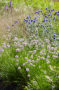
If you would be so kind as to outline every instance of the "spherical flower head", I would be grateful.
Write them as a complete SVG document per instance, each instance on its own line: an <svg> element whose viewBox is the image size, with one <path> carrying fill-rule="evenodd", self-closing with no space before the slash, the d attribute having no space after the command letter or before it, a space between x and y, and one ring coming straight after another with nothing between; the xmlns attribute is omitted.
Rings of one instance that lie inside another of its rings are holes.
<svg viewBox="0 0 59 90"><path fill-rule="evenodd" d="M29 68L26 68L26 71L29 71Z"/></svg>
<svg viewBox="0 0 59 90"><path fill-rule="evenodd" d="M8 6L7 5L4 7L6 11L7 9L8 11Z"/></svg>
<svg viewBox="0 0 59 90"><path fill-rule="evenodd" d="M55 36L53 39L55 40Z"/></svg>
<svg viewBox="0 0 59 90"><path fill-rule="evenodd" d="M8 44L7 47L8 48L11 46Z"/></svg>
<svg viewBox="0 0 59 90"><path fill-rule="evenodd" d="M45 9L48 10L48 8Z"/></svg>
<svg viewBox="0 0 59 90"><path fill-rule="evenodd" d="M57 34L52 35L55 37L56 35Z"/></svg>
<svg viewBox="0 0 59 90"><path fill-rule="evenodd" d="M16 37L12 40L17 41L19 39Z"/></svg>
<svg viewBox="0 0 59 90"><path fill-rule="evenodd" d="M19 66L18 69L19 70L22 68Z"/></svg>
<svg viewBox="0 0 59 90"><path fill-rule="evenodd" d="M56 14L59 16L59 13Z"/></svg>
<svg viewBox="0 0 59 90"><path fill-rule="evenodd" d="M30 74L26 75L29 77L30 77Z"/></svg>
<svg viewBox="0 0 59 90"><path fill-rule="evenodd" d="M15 58L18 58L18 55L16 55Z"/></svg>
<svg viewBox="0 0 59 90"><path fill-rule="evenodd" d="M2 48L1 47L0 52L3 52L5 50Z"/></svg>
<svg viewBox="0 0 59 90"><path fill-rule="evenodd" d="M18 48L17 47L16 52L19 52L21 50Z"/></svg>
<svg viewBox="0 0 59 90"><path fill-rule="evenodd" d="M27 15L26 19L30 19L32 17L28 16Z"/></svg>

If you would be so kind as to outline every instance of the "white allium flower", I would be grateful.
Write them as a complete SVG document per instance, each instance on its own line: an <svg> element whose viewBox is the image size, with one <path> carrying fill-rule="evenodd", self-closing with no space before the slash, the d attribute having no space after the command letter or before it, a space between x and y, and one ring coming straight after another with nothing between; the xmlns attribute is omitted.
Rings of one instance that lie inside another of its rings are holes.
<svg viewBox="0 0 59 90"><path fill-rule="evenodd" d="M43 53L43 51L40 51L40 55L44 54Z"/></svg>
<svg viewBox="0 0 59 90"><path fill-rule="evenodd" d="M33 54L37 53L36 52L36 50L33 50Z"/></svg>
<svg viewBox="0 0 59 90"><path fill-rule="evenodd" d="M8 43L7 47L9 48L10 46Z"/></svg>
<svg viewBox="0 0 59 90"><path fill-rule="evenodd" d="M17 41L19 39L16 37L12 40Z"/></svg>
<svg viewBox="0 0 59 90"><path fill-rule="evenodd" d="M18 61L20 60L16 59L17 62L20 62Z"/></svg>
<svg viewBox="0 0 59 90"><path fill-rule="evenodd" d="M50 58L49 54L47 57L48 58Z"/></svg>
<svg viewBox="0 0 59 90"><path fill-rule="evenodd" d="M0 48L0 52L3 52L5 50L2 48Z"/></svg>
<svg viewBox="0 0 59 90"><path fill-rule="evenodd" d="M32 65L34 64L30 63L31 66L34 66Z"/></svg>
<svg viewBox="0 0 59 90"><path fill-rule="evenodd" d="M43 57L41 57L39 58L44 60L46 58Z"/></svg>
<svg viewBox="0 0 59 90"><path fill-rule="evenodd" d="M38 67L41 68L41 66Z"/></svg>
<svg viewBox="0 0 59 90"><path fill-rule="evenodd" d="M27 59L27 62L31 62L30 58L28 61Z"/></svg>
<svg viewBox="0 0 59 90"><path fill-rule="evenodd" d="M51 47L51 50L54 50L54 47Z"/></svg>
<svg viewBox="0 0 59 90"><path fill-rule="evenodd" d="M50 49L51 47L51 45L49 45L48 44L47 49Z"/></svg>
<svg viewBox="0 0 59 90"><path fill-rule="evenodd" d="M25 59L28 59L28 57L25 57Z"/></svg>
<svg viewBox="0 0 59 90"><path fill-rule="evenodd" d="M39 56L38 56L39 58L41 57Z"/></svg>
<svg viewBox="0 0 59 90"><path fill-rule="evenodd" d="M23 66L27 65L25 64L27 63L23 63Z"/></svg>
<svg viewBox="0 0 59 90"><path fill-rule="evenodd" d="M23 42L23 45L26 46L27 44L27 42Z"/></svg>
<svg viewBox="0 0 59 90"><path fill-rule="evenodd" d="M18 48L17 47L16 52L19 52L21 50Z"/></svg>
<svg viewBox="0 0 59 90"><path fill-rule="evenodd" d="M18 55L16 55L15 58L18 58Z"/></svg>
<svg viewBox="0 0 59 90"><path fill-rule="evenodd" d="M52 57L54 58L58 58L58 56L53 55Z"/></svg>
<svg viewBox="0 0 59 90"><path fill-rule="evenodd" d="M26 75L29 77L30 77L30 74Z"/></svg>
<svg viewBox="0 0 59 90"><path fill-rule="evenodd" d="M18 69L20 70L21 68L19 65Z"/></svg>
<svg viewBox="0 0 59 90"><path fill-rule="evenodd" d="M49 63L50 65L50 61L48 60L46 60L48 65Z"/></svg>
<svg viewBox="0 0 59 90"><path fill-rule="evenodd" d="M29 68L26 68L26 71L29 71Z"/></svg>
<svg viewBox="0 0 59 90"><path fill-rule="evenodd" d="M36 61L32 60L33 63Z"/></svg>

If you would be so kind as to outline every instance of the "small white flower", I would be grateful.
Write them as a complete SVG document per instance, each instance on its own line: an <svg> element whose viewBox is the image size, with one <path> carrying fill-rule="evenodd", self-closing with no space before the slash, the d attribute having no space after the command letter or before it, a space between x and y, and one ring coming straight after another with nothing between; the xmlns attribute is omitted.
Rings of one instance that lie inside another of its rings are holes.
<svg viewBox="0 0 59 90"><path fill-rule="evenodd" d="M54 47L51 47L51 50L54 50Z"/></svg>
<svg viewBox="0 0 59 90"><path fill-rule="evenodd" d="M46 58L43 57L41 57L39 58L44 60Z"/></svg>
<svg viewBox="0 0 59 90"><path fill-rule="evenodd" d="M21 50L18 48L17 47L16 52L19 52Z"/></svg>
<svg viewBox="0 0 59 90"><path fill-rule="evenodd" d="M16 37L12 40L17 41L19 39Z"/></svg>
<svg viewBox="0 0 59 90"><path fill-rule="evenodd" d="M2 48L0 48L0 52L3 52L5 50Z"/></svg>
<svg viewBox="0 0 59 90"><path fill-rule="evenodd" d="M10 46L8 43L7 47L9 48Z"/></svg>
<svg viewBox="0 0 59 90"><path fill-rule="evenodd" d="M27 63L23 63L23 66L27 65L25 64Z"/></svg>
<svg viewBox="0 0 59 90"><path fill-rule="evenodd" d="M25 59L28 59L28 57L25 57Z"/></svg>
<svg viewBox="0 0 59 90"><path fill-rule="evenodd" d="M29 71L29 68L26 68L26 71Z"/></svg>
<svg viewBox="0 0 59 90"><path fill-rule="evenodd" d="M38 67L41 68L41 66Z"/></svg>
<svg viewBox="0 0 59 90"><path fill-rule="evenodd" d="M18 58L18 55L16 55L15 58Z"/></svg>
<svg viewBox="0 0 59 90"><path fill-rule="evenodd" d="M19 65L18 69L20 70L21 68Z"/></svg>
<svg viewBox="0 0 59 90"><path fill-rule="evenodd" d="M31 60L27 60L28 63L32 61Z"/></svg>
<svg viewBox="0 0 59 90"><path fill-rule="evenodd" d="M30 74L26 75L29 77L30 77Z"/></svg>
<svg viewBox="0 0 59 90"><path fill-rule="evenodd" d="M32 60L32 64L33 63L36 61Z"/></svg>
<svg viewBox="0 0 59 90"><path fill-rule="evenodd" d="M58 56L53 55L52 57L54 58L58 58Z"/></svg>
<svg viewBox="0 0 59 90"><path fill-rule="evenodd" d="M34 50L33 53L34 55L36 52L36 50Z"/></svg>
<svg viewBox="0 0 59 90"><path fill-rule="evenodd" d="M32 65L34 64L30 63L31 66L34 66Z"/></svg>
<svg viewBox="0 0 59 90"><path fill-rule="evenodd" d="M49 81L53 81L52 80L47 74L46 77Z"/></svg>

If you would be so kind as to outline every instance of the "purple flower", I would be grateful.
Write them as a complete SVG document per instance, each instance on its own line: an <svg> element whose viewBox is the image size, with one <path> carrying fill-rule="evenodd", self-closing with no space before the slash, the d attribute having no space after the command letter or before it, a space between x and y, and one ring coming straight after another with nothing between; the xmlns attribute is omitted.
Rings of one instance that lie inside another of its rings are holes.
<svg viewBox="0 0 59 90"><path fill-rule="evenodd" d="M57 34L52 35L55 37L56 35Z"/></svg>
<svg viewBox="0 0 59 90"><path fill-rule="evenodd" d="M39 14L40 11L42 13L42 10L40 10L38 11L36 11L35 14Z"/></svg>
<svg viewBox="0 0 59 90"><path fill-rule="evenodd" d="M59 13L56 14L59 16Z"/></svg>
<svg viewBox="0 0 59 90"><path fill-rule="evenodd" d="M52 38L55 39L55 38L56 37Z"/></svg>
<svg viewBox="0 0 59 90"><path fill-rule="evenodd" d="M51 10L49 10L49 13L51 13Z"/></svg>
<svg viewBox="0 0 59 90"><path fill-rule="evenodd" d="M7 11L8 10L8 6L7 5L4 7Z"/></svg>
<svg viewBox="0 0 59 90"><path fill-rule="evenodd" d="M19 23L19 21L15 21L15 24Z"/></svg>
<svg viewBox="0 0 59 90"><path fill-rule="evenodd" d="M45 9L48 10L48 8Z"/></svg>
<svg viewBox="0 0 59 90"><path fill-rule="evenodd" d="M24 19L25 22L29 21L25 19Z"/></svg>
<svg viewBox="0 0 59 90"><path fill-rule="evenodd" d="M46 19L47 18L49 17L45 15Z"/></svg>
<svg viewBox="0 0 59 90"><path fill-rule="evenodd" d="M30 19L32 17L28 16L27 15L26 19Z"/></svg>
<svg viewBox="0 0 59 90"><path fill-rule="evenodd" d="M54 11L54 9L50 10L53 11Z"/></svg>
<svg viewBox="0 0 59 90"><path fill-rule="evenodd" d="M12 7L12 0L10 0L10 7Z"/></svg>
<svg viewBox="0 0 59 90"><path fill-rule="evenodd" d="M55 20L57 18L55 17L52 19Z"/></svg>

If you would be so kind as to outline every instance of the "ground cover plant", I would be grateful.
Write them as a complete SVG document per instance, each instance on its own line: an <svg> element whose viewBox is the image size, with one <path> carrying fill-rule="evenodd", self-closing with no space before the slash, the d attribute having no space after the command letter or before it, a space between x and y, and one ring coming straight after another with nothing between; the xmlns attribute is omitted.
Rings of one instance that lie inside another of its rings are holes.
<svg viewBox="0 0 59 90"><path fill-rule="evenodd" d="M25 4L23 2L23 6L19 9L22 9L18 11L18 9L13 8L13 10L11 7L8 6L8 8L4 8L4 10L2 10L2 12L0 16L2 18L1 22L3 22L0 27L0 31L0 33L2 32L2 33L1 38L3 35L3 37L0 42L0 90L58 90L59 88L59 11L54 9L47 8L41 9L37 9L39 10L35 11L37 8L36 9L33 7L35 9L34 12L31 6L30 8ZM26 8L24 9L24 11L22 7ZM4 23L4 20L8 20L6 21ZM1 31L4 30L6 31L4 32ZM11 13L11 8L12 10L12 12ZM27 2L26 2L26 3L30 4ZM11 23L10 21L11 18ZM1 28L2 27L3 25L3 28ZM16 17L15 15L16 13ZM19 15L20 13L20 17ZM14 1L15 3L15 0ZM18 0L17 1L18 3Z"/></svg>

